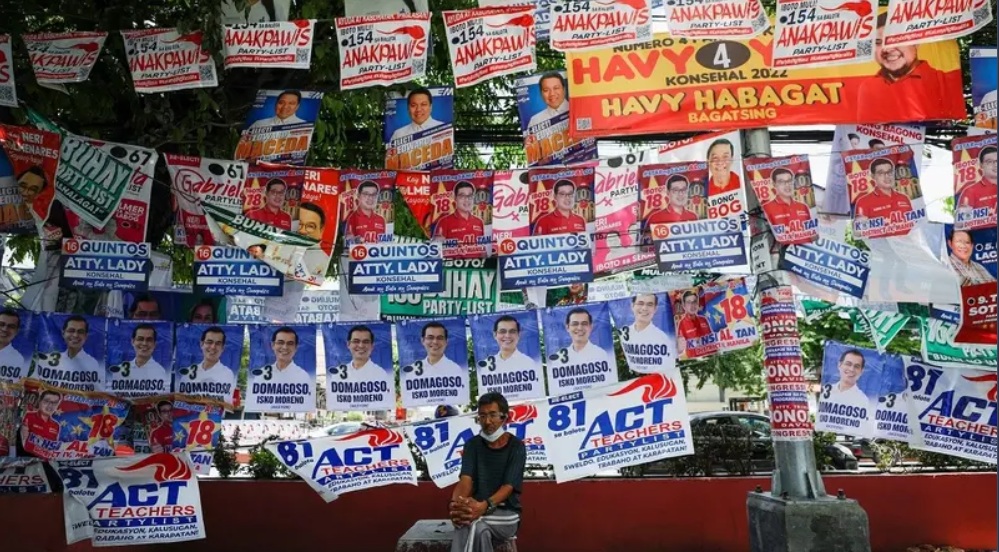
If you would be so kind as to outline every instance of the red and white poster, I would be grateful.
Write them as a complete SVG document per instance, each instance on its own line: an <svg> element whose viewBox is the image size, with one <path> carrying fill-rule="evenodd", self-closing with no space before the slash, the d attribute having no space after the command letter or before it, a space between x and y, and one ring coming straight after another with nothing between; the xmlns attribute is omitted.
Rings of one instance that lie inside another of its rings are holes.
<svg viewBox="0 0 999 552"><path fill-rule="evenodd" d="M652 40L652 18L650 0L565 0L560 2L552 2L551 9L553 17L550 34L550 44L553 49L559 51L578 51L648 42Z"/></svg>
<svg viewBox="0 0 999 552"><path fill-rule="evenodd" d="M55 175L59 161L61 138L59 134L20 126L9 126L0 124L0 143L12 165L23 204L28 206L36 225L41 233L43 224L49 217L50 208L55 196Z"/></svg>
<svg viewBox="0 0 999 552"><path fill-rule="evenodd" d="M468 10L444 11L443 13L456 88L470 86L496 77L523 72L531 72L536 70L534 5L529 4L515 6L481 8Z"/></svg>
<svg viewBox="0 0 999 552"><path fill-rule="evenodd" d="M398 171L395 182L396 190L401 196L426 237L430 237L430 229L433 212L430 195L430 173L421 171Z"/></svg>
<svg viewBox="0 0 999 552"><path fill-rule="evenodd" d="M843 157L853 220L853 238L858 239L868 239L907 235L915 226L917 222L926 218L926 211L919 181L919 161L909 146L902 145L868 150L857 150L844 152Z"/></svg>
<svg viewBox="0 0 999 552"><path fill-rule="evenodd" d="M466 171L455 169L443 169L432 172L430 176L431 230L429 234L433 239L441 241L444 258L479 258L491 256L492 250L492 203L493 171Z"/></svg>
<svg viewBox="0 0 999 552"><path fill-rule="evenodd" d="M759 0L702 0L695 2L663 2L670 35L692 38L750 38L760 34L769 28L769 20Z"/></svg>
<svg viewBox="0 0 999 552"><path fill-rule="evenodd" d="M411 81L425 77L429 45L431 13L407 13L337 18L335 22L340 62L340 88L344 90L355 89L376 85L388 86Z"/></svg>
<svg viewBox="0 0 999 552"><path fill-rule="evenodd" d="M778 1L772 66L776 68L796 68L867 62L872 60L875 40L877 0L865 0L836 2L834 6L823 6L814 0Z"/></svg>
<svg viewBox="0 0 999 552"><path fill-rule="evenodd" d="M773 439L782 441L811 440L813 428L810 416L807 391L808 385L804 376L800 339L798 334L793 291L790 286L776 286L761 291L760 324L763 349L763 360L767 381L767 392L770 403L772 434Z"/></svg>
<svg viewBox="0 0 999 552"><path fill-rule="evenodd" d="M807 154L775 158L753 158L743 161L747 177L759 201L776 240L783 244L801 244L813 242L818 236L818 221L815 206L815 197L809 161Z"/></svg>
<svg viewBox="0 0 999 552"><path fill-rule="evenodd" d="M15 85L14 74L13 57L11 47L11 39L10 35L0 35L0 106L17 107L18 104Z"/></svg>
<svg viewBox="0 0 999 552"><path fill-rule="evenodd" d="M345 169L340 172L340 200L344 226L343 231L344 243L348 246L360 243L375 243L391 241L394 233L394 192L397 176L397 171L370 171Z"/></svg>
<svg viewBox="0 0 999 552"><path fill-rule="evenodd" d="M182 35L175 29L145 29L147 30L122 31L126 53L135 91L139 93L153 93L195 88L214 87L218 85L215 63L210 53L202 48L202 32L198 31Z"/></svg>
<svg viewBox="0 0 999 552"><path fill-rule="evenodd" d="M741 182L743 171L743 153L741 147L742 143L740 133L736 132L718 132L701 134L690 138L661 145L658 151L658 162L663 163L685 163L694 161L707 162L708 173L707 189L697 192L691 190L691 198L706 196L706 212L702 213L699 218L718 218L737 215L747 209L747 197Z"/></svg>
<svg viewBox="0 0 999 552"><path fill-rule="evenodd" d="M248 174L248 164L240 161L220 160L171 154L165 154L165 160L170 177L176 211L175 240L190 247L198 245L216 245L216 238L209 227L202 205L209 204L229 211L235 214L242 212L242 189Z"/></svg>
<svg viewBox="0 0 999 552"><path fill-rule="evenodd" d="M884 46L916 45L922 43L934 42L961 37L973 33L992 21L991 0L890 0L888 5L887 20L884 26Z"/></svg>
<svg viewBox="0 0 999 552"><path fill-rule="evenodd" d="M593 198L594 182L594 169L589 167L544 168L530 169L528 200L531 235L585 234L592 235L594 228L595 211Z"/></svg>
<svg viewBox="0 0 999 552"><path fill-rule="evenodd" d="M997 134L961 137L954 139L951 146L953 154L955 223L955 230L975 230L987 228L995 228L997 224L997 190L999 186L997 182Z"/></svg>
<svg viewBox="0 0 999 552"><path fill-rule="evenodd" d="M495 244L504 239L525 237L530 236L528 191L528 170L515 170L513 171L498 171L494 172L493 191L493 238Z"/></svg>
<svg viewBox="0 0 999 552"><path fill-rule="evenodd" d="M225 69L242 67L254 68L309 69L311 61L315 20L296 20L288 21L260 23L245 25L232 25L224 27L224 65Z"/></svg>
<svg viewBox="0 0 999 552"><path fill-rule="evenodd" d="M49 33L31 34L22 36L26 46L36 79L39 84L56 84L77 83L86 81L101 52L107 33L101 32L68 32L66 33Z"/></svg>
<svg viewBox="0 0 999 552"><path fill-rule="evenodd" d="M633 157L629 156L635 163L615 163L615 166L603 165L596 167L595 180L595 209L596 215L594 238L595 245L594 256L594 271L596 275L613 274L654 264L655 256L653 252L641 247L641 233L638 213L639 193L638 162L644 161L644 156Z"/></svg>

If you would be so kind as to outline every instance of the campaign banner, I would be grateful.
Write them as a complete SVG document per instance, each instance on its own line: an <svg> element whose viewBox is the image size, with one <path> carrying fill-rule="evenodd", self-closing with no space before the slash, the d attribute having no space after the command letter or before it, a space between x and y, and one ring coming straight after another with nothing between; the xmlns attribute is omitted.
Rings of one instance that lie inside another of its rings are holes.
<svg viewBox="0 0 999 552"><path fill-rule="evenodd" d="M907 145L913 150L913 159L920 164L923 157L923 146L927 128L923 125L883 124L846 124L835 126L833 141L822 204L819 209L821 213L846 215L850 213L850 199L846 175L846 167L843 161L843 152L867 148L878 149L888 146Z"/></svg>
<svg viewBox="0 0 999 552"><path fill-rule="evenodd" d="M660 163L690 163L694 161L702 161L707 163L708 174L706 183L707 189L690 189L691 209L695 210L701 218L719 218L743 213L747 208L747 195L742 185L743 165L742 135L737 131L702 133L682 140L666 142L658 147L657 158ZM699 198L706 198L706 209L700 206L705 200ZM704 186L703 180L699 183Z"/></svg>
<svg viewBox="0 0 999 552"><path fill-rule="evenodd" d="M225 69L243 67L254 68L310 69L315 25L315 19L275 22L265 22L243 25L225 25L223 36L223 60Z"/></svg>
<svg viewBox="0 0 999 552"><path fill-rule="evenodd" d="M818 412L816 419L816 429L863 438L872 438L874 433L874 413L882 387L885 367L891 363L902 363L897 355L882 355L873 350L848 345L830 340L825 342Z"/></svg>
<svg viewBox="0 0 999 552"><path fill-rule="evenodd" d="M699 287L700 300L712 331L717 336L718 352L723 353L748 348L759 340L756 314L752 300L752 295L748 288L745 278L735 278L733 279L704 284Z"/></svg>
<svg viewBox="0 0 999 552"><path fill-rule="evenodd" d="M190 457L186 454L159 453L102 459L62 461L54 464L64 486L64 510L68 544L89 539L94 547L137 545L188 541L206 538L198 484Z"/></svg>
<svg viewBox="0 0 999 552"><path fill-rule="evenodd" d="M663 271L692 271L726 267L739 267L746 266L748 262L743 229L739 217L725 217L725 218L663 224L654 224L651 229L654 248L659 269Z"/></svg>
<svg viewBox="0 0 999 552"><path fill-rule="evenodd" d="M686 360L713 355L719 351L720 345L711 325L705 315L705 311L698 287L674 290L669 292L670 300L673 304L679 360Z"/></svg>
<svg viewBox="0 0 999 552"><path fill-rule="evenodd" d="M58 166L55 173L56 185L56 199L86 223L97 228L104 228L116 211L127 187L132 180L135 169L108 152L98 148L87 139L71 135L65 135L61 143Z"/></svg>
<svg viewBox="0 0 999 552"><path fill-rule="evenodd" d="M887 312L871 309L862 308L858 310L861 318L866 321L870 337L879 353L885 353L888 346L895 337L907 326L911 316L897 312Z"/></svg>
<svg viewBox="0 0 999 552"><path fill-rule="evenodd" d="M592 234L594 229L595 208L594 203L594 178L595 172L593 167L580 167L564 168L537 168L529 170L529 217L532 236L540 236L581 233Z"/></svg>
<svg viewBox="0 0 999 552"><path fill-rule="evenodd" d="M20 422L19 412L24 395L24 387L21 382L11 383L0 379L0 458L8 456L12 446L16 447Z"/></svg>
<svg viewBox="0 0 999 552"><path fill-rule="evenodd" d="M682 384L658 372L587 393L575 393L549 398L543 408L539 420L548 458L553 466L557 483L562 483L593 475L603 471L694 453L690 425Z"/></svg>
<svg viewBox="0 0 999 552"><path fill-rule="evenodd" d="M528 196L530 188L528 183L529 173L526 169L512 171L495 171L493 182L493 239L496 244L505 239L526 237L530 235L529 215L530 211Z"/></svg>
<svg viewBox="0 0 999 552"><path fill-rule="evenodd" d="M333 411L356 411L389 410L395 408L395 374L393 366L391 324L378 322L363 323L323 324L321 328L324 342L326 374L326 409Z"/></svg>
<svg viewBox="0 0 999 552"><path fill-rule="evenodd" d="M189 451L209 449L216 447L221 433L224 408L221 403L207 398L190 398L175 394L172 401L172 428L174 435L172 451Z"/></svg>
<svg viewBox="0 0 999 552"><path fill-rule="evenodd" d="M459 482L464 445L481 430L473 415L466 415L443 418L403 427L410 442L415 445L426 462L428 475L438 488L446 488Z"/></svg>
<svg viewBox="0 0 999 552"><path fill-rule="evenodd" d="M141 321L109 319L107 335L107 366L105 391L123 399L132 399L170 393L172 380L173 343L173 324L168 322Z"/></svg>
<svg viewBox="0 0 999 552"><path fill-rule="evenodd" d="M997 48L971 47L969 51L969 60L971 76L971 90L975 127L995 131L997 127L997 85L999 79L997 64Z"/></svg>
<svg viewBox="0 0 999 552"><path fill-rule="evenodd" d="M913 434L910 444L913 448L935 452L987 463L995 464L997 455L996 374L994 370L977 370L965 368L942 369L910 360L906 367L906 378L910 395L908 413Z"/></svg>
<svg viewBox="0 0 999 552"><path fill-rule="evenodd" d="M259 250L259 246L251 246L246 250L230 247L208 246L198 246L195 251L194 272L194 286L196 294L227 296L231 295L254 296L272 296L279 297L283 295L284 283L284 276L268 264L253 257L251 253Z"/></svg>
<svg viewBox="0 0 999 552"><path fill-rule="evenodd" d="M955 230L954 225L945 225L947 256L945 262L952 268L959 283L961 292L960 313L960 323L954 339L956 343L969 344L994 345L997 341L997 236L997 229L970 231Z"/></svg>
<svg viewBox="0 0 999 552"><path fill-rule="evenodd" d="M818 223L810 165L808 155L793 155L788 157L747 159L744 164L750 183L761 205L775 239L782 244L802 244L815 241L818 235Z"/></svg>
<svg viewBox="0 0 999 552"><path fill-rule="evenodd" d="M22 35L37 82L42 85L56 85L86 81L101 52L107 33L103 32L86 32L78 31L62 33L43 33Z"/></svg>
<svg viewBox="0 0 999 552"><path fill-rule="evenodd" d="M60 262L60 287L94 290L146 291L149 278L152 271L151 250L149 242L137 243L117 242L69 238L63 240Z"/></svg>
<svg viewBox="0 0 999 552"><path fill-rule="evenodd" d="M536 311L530 310L484 315L475 315L469 318L478 384L479 395L489 392L499 392L511 402L540 398L546 396L538 323Z"/></svg>
<svg viewBox="0 0 999 552"><path fill-rule="evenodd" d="M584 51L607 47L614 47L649 42L652 38L652 16L650 0L633 0L610 2L602 2L583 0L553 0L551 4L552 20L549 37L552 50L564 52Z"/></svg>
<svg viewBox="0 0 999 552"><path fill-rule="evenodd" d="M919 181L920 159L915 158L913 150L909 146L901 145L875 149L851 150L843 153L852 215L852 234L855 239L871 239L907 235L922 220L927 217Z"/></svg>
<svg viewBox="0 0 999 552"><path fill-rule="evenodd" d="M323 291L304 291L295 316L295 324L309 324L330 323L338 320L340 308L340 294Z"/></svg>
<svg viewBox="0 0 999 552"><path fill-rule="evenodd" d="M823 67L873 61L876 35L876 13L879 3L875 0L865 0L835 7L820 6L818 2L806 0L786 0L777 2L775 34L777 38L774 47L772 62L773 68L790 68ZM760 9L761 20L767 17Z"/></svg>
<svg viewBox="0 0 999 552"><path fill-rule="evenodd" d="M896 47L920 44L964 37L982 28L993 20L991 4L988 0L978 0L962 2L927 3L922 0L890 0L888 6L887 19L883 26L883 43L885 47Z"/></svg>
<svg viewBox="0 0 999 552"><path fill-rule="evenodd" d="M874 411L873 438L897 441L905 443L911 442L913 433L912 426L909 422L909 401L908 384L905 377L906 367L906 361L894 355L885 355L892 360L884 364L882 371L882 384Z"/></svg>
<svg viewBox="0 0 999 552"><path fill-rule="evenodd" d="M0 124L0 142L13 169L22 204L26 206L37 229L43 238L47 237L44 226L49 217L51 205L56 194L55 177L60 156L61 136L56 133L33 129L29 127L11 126Z"/></svg>
<svg viewBox="0 0 999 552"><path fill-rule="evenodd" d="M639 210L642 223L644 242L649 243L652 237L652 226L671 223L690 221L706 218L706 196L705 181L708 177L707 164L702 162L676 162L660 164L641 165L638 172L639 192Z"/></svg>
<svg viewBox="0 0 999 552"><path fill-rule="evenodd" d="M323 96L323 92L288 89L290 90L259 90L247 118L246 127L242 133L234 155L234 159L255 162L287 163L293 165L304 165L307 156Z"/></svg>
<svg viewBox="0 0 999 552"><path fill-rule="evenodd" d="M496 258L482 259L445 260L443 264L444 291L439 293L405 293L385 294L381 296L381 313L388 319L480 314L495 312L498 300Z"/></svg>
<svg viewBox="0 0 999 552"><path fill-rule="evenodd" d="M607 48L586 52L568 52L566 61L570 91L571 135L577 138L650 134L667 128L675 132L736 129L759 126L778 120L787 125L880 123L884 122L959 119L966 117L959 57L956 42L948 41L920 45L913 56L902 61L876 58L874 62L801 69L771 69L774 35L764 34L752 39L691 43L663 33L626 49ZM887 72L896 73L918 69L919 82L908 84L904 91L897 91Z"/></svg>
<svg viewBox="0 0 999 552"><path fill-rule="evenodd" d="M202 48L202 30L181 35L176 29L153 28L153 29L122 31L129 68L132 77L134 90L138 93L156 93L195 88L214 87L219 86L215 63L211 53Z"/></svg>
<svg viewBox="0 0 999 552"><path fill-rule="evenodd" d="M957 230L975 230L985 228L995 228L997 224L996 206L997 201L997 147L997 134L979 136L955 137L951 146L953 152L955 221L954 225Z"/></svg>
<svg viewBox="0 0 999 552"><path fill-rule="evenodd" d="M467 341L465 327L465 317L460 316L425 320L403 320L395 324L399 359L401 405L406 408L422 406L451 405L461 405L467 403L470 394Z"/></svg>
<svg viewBox="0 0 999 552"><path fill-rule="evenodd" d="M48 460L53 460L92 457L111 457L114 453L114 435L116 430L124 421L129 409L128 401L104 393L76 391L55 387L34 379L27 379L25 383L24 413L19 432L23 450L29 455Z"/></svg>
<svg viewBox="0 0 999 552"><path fill-rule="evenodd" d="M576 140L569 136L569 118L568 85L564 71L551 71L544 73L519 78L516 82L518 112L521 130L524 138L524 148L529 166L560 165L569 165L597 158L596 143L592 138Z"/></svg>
<svg viewBox="0 0 999 552"><path fill-rule="evenodd" d="M562 286L575 283L585 283L593 281L593 270L591 245L589 234L583 233L549 236L532 236L523 238L505 239L497 245L501 290L518 290L525 287L540 286Z"/></svg>
<svg viewBox="0 0 999 552"><path fill-rule="evenodd" d="M385 168L393 170L428 170L453 167L454 149L454 90L449 87L416 88L405 94L397 92L389 93L386 100L384 118L384 140L386 149Z"/></svg>
<svg viewBox="0 0 999 552"><path fill-rule="evenodd" d="M52 493L52 488L43 467L43 461L35 458L16 458L0 456L0 495L23 494Z"/></svg>
<svg viewBox="0 0 999 552"><path fill-rule="evenodd" d="M972 366L986 368L994 368L999 361L996 346L961 344L956 342L955 338L958 331L958 324L937 318L925 317L920 317L921 339L921 356L924 362L950 368L956 368Z"/></svg>
<svg viewBox="0 0 999 552"><path fill-rule="evenodd" d="M545 329L544 336L548 376L548 395L553 397L619 382L618 369L614 351L611 319L607 302L560 307L546 308L541 313L541 326Z"/></svg>
<svg viewBox="0 0 999 552"><path fill-rule="evenodd" d="M105 385L106 318L94 316L43 313L37 315L38 341L37 351L33 360L30 377L52 386L75 391L104 391Z"/></svg>
<svg viewBox="0 0 999 552"><path fill-rule="evenodd" d="M37 232L31 213L31 205L26 203L22 197L18 180L14 168L2 147L0 147L0 231L11 234L32 234Z"/></svg>
<svg viewBox="0 0 999 552"><path fill-rule="evenodd" d="M621 164L614 166L597 166L595 170L595 193L594 270L596 275L614 274L653 264L655 257L653 252L641 246L641 232L639 228L639 167L634 163L627 163L625 159L619 159ZM630 159L637 161L636 156L628 155Z"/></svg>
<svg viewBox="0 0 999 552"><path fill-rule="evenodd" d="M240 325L181 324L176 326L176 354L173 366L173 391L183 396L207 398L223 403L227 408L233 408L234 400L243 347L244 327Z"/></svg>
<svg viewBox="0 0 999 552"><path fill-rule="evenodd" d="M815 242L789 246L780 260L779 267L812 283L833 291L841 292L859 299L864 297L870 271L869 252L847 244L820 237Z"/></svg>
<svg viewBox="0 0 999 552"><path fill-rule="evenodd" d="M333 501L341 494L394 484L417 485L417 474L414 459L402 433L395 430L381 427L365 429L343 436L322 438L296 442L292 441L265 444L266 448L281 460L283 464L300 477L327 502Z"/></svg>
<svg viewBox="0 0 999 552"><path fill-rule="evenodd" d="M809 411L809 397L808 384L805 379L800 340L797 328L794 293L790 286L773 286L760 290L760 325L763 348L763 363L766 380L773 439L777 441L812 441L814 430Z"/></svg>
<svg viewBox="0 0 999 552"><path fill-rule="evenodd" d="M680 376L676 368L677 352L675 345L676 341L676 332L672 305L665 293L647 293L610 301L608 304L628 366L632 371L640 374L655 373L664 373L675 379Z"/></svg>
<svg viewBox="0 0 999 552"><path fill-rule="evenodd" d="M421 79L425 76L429 47L431 12L421 13L404 13L336 18L335 22L340 64L340 90L358 89L375 85L389 86Z"/></svg>
<svg viewBox="0 0 999 552"><path fill-rule="evenodd" d="M316 327L311 325L282 326L281 325L249 326L250 340L249 370L245 408L247 412L311 412L315 410L316 365Z"/></svg>
<svg viewBox="0 0 999 552"><path fill-rule="evenodd" d="M542 429L539 424L540 419L538 409L539 401L533 401L519 404L511 405L506 422L506 430L524 442L527 456L526 465L548 467L551 463L548 458Z"/></svg>
<svg viewBox="0 0 999 552"><path fill-rule="evenodd" d="M11 45L11 35L4 34L0 36L0 105L10 107L18 107L18 102L14 77L14 63Z"/></svg>
<svg viewBox="0 0 999 552"><path fill-rule="evenodd" d="M534 6L527 3L513 6L443 11L452 70L457 88L471 86L497 77L536 70Z"/></svg>
<svg viewBox="0 0 999 552"><path fill-rule="evenodd" d="M690 3L678 2L664 2L665 18L670 34L677 37L714 39L751 38L759 35L770 28L770 24L765 11L759 0L710 0L706 2Z"/></svg>
<svg viewBox="0 0 999 552"><path fill-rule="evenodd" d="M2 309L0 313L0 370L0 382L17 383L28 375L35 352L39 331L36 321L38 315L26 310Z"/></svg>
<svg viewBox="0 0 999 552"><path fill-rule="evenodd" d="M214 245L222 240L217 241L208 224L203 205L211 205L234 212L241 211L243 200L242 190L249 166L244 162L176 155L167 153L164 157L170 178L176 213L176 222L174 228L174 237L177 242L193 248L198 245Z"/></svg>
<svg viewBox="0 0 999 552"><path fill-rule="evenodd" d="M358 243L392 242L394 234L394 198L397 178L403 177L402 173L395 171L365 171L348 169L341 171L340 182L340 200L343 217L343 232L345 244L349 246ZM427 179L427 188L420 190L422 198L429 198L429 176L424 174ZM404 198L409 202L409 197L404 194Z"/></svg>
<svg viewBox="0 0 999 552"><path fill-rule="evenodd" d="M393 243L377 244L358 244L350 247L349 280L349 294L371 295L443 292L445 288L443 269L442 248L439 243L428 242L412 244Z"/></svg>
<svg viewBox="0 0 999 552"><path fill-rule="evenodd" d="M499 6L511 6L527 4L531 4L535 6L534 16L535 30L535 34L537 41L547 42L549 39L551 20L550 5L553 0L478 0L477 4L481 8Z"/></svg>
<svg viewBox="0 0 999 552"><path fill-rule="evenodd" d="M478 258L492 256L492 203L493 171L465 171L450 169L441 169L430 173L430 202L432 206L429 236L441 242L443 258Z"/></svg>

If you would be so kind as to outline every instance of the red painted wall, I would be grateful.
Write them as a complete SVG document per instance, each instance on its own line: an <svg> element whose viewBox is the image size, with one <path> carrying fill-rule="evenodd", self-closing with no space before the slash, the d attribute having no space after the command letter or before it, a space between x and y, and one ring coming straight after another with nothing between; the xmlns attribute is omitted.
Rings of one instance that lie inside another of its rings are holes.
<svg viewBox="0 0 999 552"><path fill-rule="evenodd" d="M714 479L621 479L587 480L558 485L553 482L526 482L523 520L518 546L522 552L581 552L671 550L690 552L744 552L749 545L746 506L747 493L759 485L768 488L768 478L718 478ZM425 482L416 487L397 485L348 494L328 505L302 482L201 481L207 540L156 546L154 550L285 552L327 549L339 552L366 552L393 551L396 540L419 518L443 518L449 493ZM899 552L912 545L928 543L994 549L997 541L996 473L975 474L827 476L823 479L830 495L842 487L848 497L857 499L869 514L873 552ZM81 551L91 550L86 542L66 547L60 496L0 496L0 548L8 552ZM150 550L154 547L130 547L116 550Z"/></svg>

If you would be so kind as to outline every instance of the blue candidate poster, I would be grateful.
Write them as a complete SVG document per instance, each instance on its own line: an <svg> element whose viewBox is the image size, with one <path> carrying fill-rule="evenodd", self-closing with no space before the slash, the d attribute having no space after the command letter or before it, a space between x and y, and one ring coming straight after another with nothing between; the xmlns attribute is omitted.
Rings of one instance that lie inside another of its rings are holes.
<svg viewBox="0 0 999 552"><path fill-rule="evenodd" d="M830 340L825 343L816 429L858 437L873 437L874 412L883 386L886 364L900 361L896 355L882 355L875 350L852 346Z"/></svg>
<svg viewBox="0 0 999 552"><path fill-rule="evenodd" d="M315 409L316 363L316 325L267 325L250 327L250 353L246 404L245 409L249 412L311 412Z"/></svg>
<svg viewBox="0 0 999 552"><path fill-rule="evenodd" d="M40 317L30 311L5 309L0 312L0 382L17 382L28 376L35 349L38 330L36 326L40 321Z"/></svg>
<svg viewBox="0 0 999 552"><path fill-rule="evenodd" d="M289 89L285 90L260 90L247 117L247 128L243 131L234 156L235 160L261 161L299 165L303 165L307 156L314 128L322 102L323 92Z"/></svg>
<svg viewBox="0 0 999 552"><path fill-rule="evenodd" d="M909 442L913 434L908 422L908 402L907 383L905 377L905 363L901 357L889 354L883 368L881 389L878 397L874 415L875 421L873 430L875 438Z"/></svg>
<svg viewBox="0 0 999 552"><path fill-rule="evenodd" d="M997 126L997 85L998 80L997 75L997 48L982 48L972 47L969 52L969 59L971 74L971 88L972 104L975 117L975 127L996 130Z"/></svg>
<svg viewBox="0 0 999 552"><path fill-rule="evenodd" d="M510 402L545 397L545 386L536 310L507 312L487 315L474 315L470 319L479 395L489 392L501 392Z"/></svg>
<svg viewBox="0 0 999 552"><path fill-rule="evenodd" d="M863 298L867 286L869 271L869 252L860 249L847 244L820 237L815 242L788 246L779 263L779 268L797 275L817 285L858 298Z"/></svg>
<svg viewBox="0 0 999 552"><path fill-rule="evenodd" d="M549 396L557 396L611 384L619 381L616 360L613 347L613 338L609 307L603 303L547 308L542 313L542 326L545 330L544 335L549 387Z"/></svg>
<svg viewBox="0 0 999 552"><path fill-rule="evenodd" d="M328 323L321 326L325 351L326 381L326 409L333 411L354 411L387 410L395 408L395 380L393 367L391 325L383 322L362 322L358 323Z"/></svg>
<svg viewBox="0 0 999 552"><path fill-rule="evenodd" d="M404 93L390 93L386 100L384 119L384 141L386 148L385 168L391 170L428 170L453 167L454 146L453 128L454 112L454 90L449 87L416 88Z"/></svg>
<svg viewBox="0 0 999 552"><path fill-rule="evenodd" d="M400 321L395 325L399 354L400 376L400 390L403 407L434 406L442 404L460 406L466 404L470 399L467 341L464 316Z"/></svg>
<svg viewBox="0 0 999 552"><path fill-rule="evenodd" d="M596 140L588 138L577 141L569 137L569 89L564 71L551 71L545 73L524 77L517 80L517 98L519 119L529 166L564 165L592 160L597 157Z"/></svg>
<svg viewBox="0 0 999 552"><path fill-rule="evenodd" d="M193 397L208 398L224 403L228 408L232 408L237 384L237 378L240 368L244 339L244 327L240 325L183 324L176 327L176 355L174 365L174 393Z"/></svg>
<svg viewBox="0 0 999 552"><path fill-rule="evenodd" d="M168 322L121 320L116 319L108 321L106 391L121 398L130 399L167 394L171 391L173 346L173 325Z"/></svg>
<svg viewBox="0 0 999 552"><path fill-rule="evenodd" d="M648 293L615 300L608 303L624 354L631 370L640 374L659 372L678 379L680 375L676 369L677 349L675 325L671 302L665 293Z"/></svg>
<svg viewBox="0 0 999 552"><path fill-rule="evenodd" d="M106 318L93 316L46 313L39 315L38 350L35 356L31 377L53 386L76 391L103 391L105 387Z"/></svg>

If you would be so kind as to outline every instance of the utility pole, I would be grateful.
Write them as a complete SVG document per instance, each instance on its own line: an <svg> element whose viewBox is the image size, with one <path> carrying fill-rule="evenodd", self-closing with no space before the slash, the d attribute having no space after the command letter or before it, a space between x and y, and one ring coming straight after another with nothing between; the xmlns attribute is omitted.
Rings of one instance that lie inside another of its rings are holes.
<svg viewBox="0 0 999 552"><path fill-rule="evenodd" d="M813 429L808 406L808 385L803 372L802 354L793 293L787 275L777 269L770 256L770 247L756 252L766 257L759 262L754 258L753 266L766 266L770 270L759 275L757 286L757 312L759 316L775 461L775 467L769 494L759 487L747 497L751 552L806 552L824 550L836 550L844 552L870 552L868 517L856 500L847 499L841 489L836 498L827 495L816 465L813 440ZM764 157L772 155L768 128L743 131L743 149L746 157Z"/></svg>

